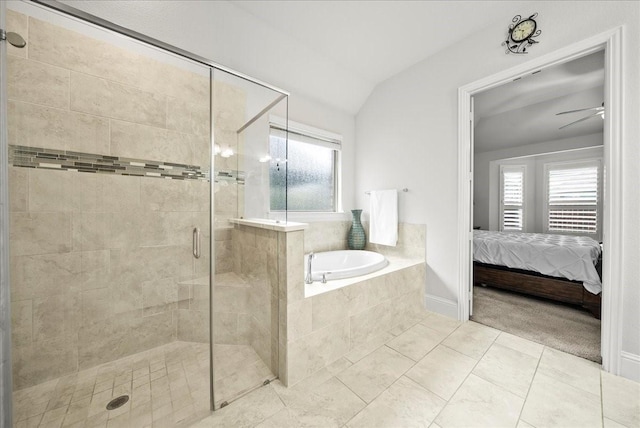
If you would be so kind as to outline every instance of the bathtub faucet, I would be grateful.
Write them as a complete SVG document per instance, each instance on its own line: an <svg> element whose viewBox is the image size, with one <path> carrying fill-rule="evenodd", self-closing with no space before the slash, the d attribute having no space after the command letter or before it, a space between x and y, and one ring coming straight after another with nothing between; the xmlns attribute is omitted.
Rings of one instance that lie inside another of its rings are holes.
<svg viewBox="0 0 640 428"><path fill-rule="evenodd" d="M312 262L314 255L313 251L308 255L307 264L307 272L305 278L305 283L307 284L311 284L313 283L312 274Z"/></svg>

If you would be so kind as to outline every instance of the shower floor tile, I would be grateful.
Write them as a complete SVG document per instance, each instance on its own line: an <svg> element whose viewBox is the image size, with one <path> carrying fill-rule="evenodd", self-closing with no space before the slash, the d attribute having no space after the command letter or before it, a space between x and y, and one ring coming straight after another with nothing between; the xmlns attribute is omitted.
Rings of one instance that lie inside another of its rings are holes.
<svg viewBox="0 0 640 428"><path fill-rule="evenodd" d="M204 343L174 342L163 346L14 392L13 396L14 414L14 427L64 427L68 426L89 427L185 427L209 414L209 345ZM214 359L216 390L216 402L231 401L246 392L262 384L263 380L275 378L250 345L214 345ZM107 403L119 395L129 395L129 401L117 409L106 410Z"/></svg>

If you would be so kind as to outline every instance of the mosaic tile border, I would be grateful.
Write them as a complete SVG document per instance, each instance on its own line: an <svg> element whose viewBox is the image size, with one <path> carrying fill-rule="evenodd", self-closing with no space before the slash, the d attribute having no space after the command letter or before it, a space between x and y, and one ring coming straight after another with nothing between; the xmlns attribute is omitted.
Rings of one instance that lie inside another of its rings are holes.
<svg viewBox="0 0 640 428"><path fill-rule="evenodd" d="M175 163L137 159L70 151L14 145L9 145L9 164L18 167L51 169L64 171L121 175L182 180L210 180L209 170L203 169L199 166ZM237 171L218 171L216 175L216 181L234 181L244 185L244 173Z"/></svg>

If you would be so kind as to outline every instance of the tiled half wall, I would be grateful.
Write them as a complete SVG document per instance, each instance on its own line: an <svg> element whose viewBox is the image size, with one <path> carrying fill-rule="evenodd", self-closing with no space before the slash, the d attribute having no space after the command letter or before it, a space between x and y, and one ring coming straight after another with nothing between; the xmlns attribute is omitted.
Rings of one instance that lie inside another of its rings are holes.
<svg viewBox="0 0 640 428"><path fill-rule="evenodd" d="M280 296L279 377L285 385L291 386L349 353L365 352L369 345L377 343L390 329L409 321L424 309L424 292L426 277L425 252L426 232L425 225L400 224L398 247L369 246L375 251L385 253L392 261L402 259L407 267L356 283L346 287L308 298L304 294L304 277L303 255L311 251L325 251L346 249L346 234L351 222L310 223L306 230L280 234Z"/></svg>

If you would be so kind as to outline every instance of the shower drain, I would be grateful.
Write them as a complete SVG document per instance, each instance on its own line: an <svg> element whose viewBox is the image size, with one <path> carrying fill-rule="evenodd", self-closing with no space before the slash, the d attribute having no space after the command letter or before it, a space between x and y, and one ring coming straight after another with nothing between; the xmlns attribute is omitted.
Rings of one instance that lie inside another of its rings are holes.
<svg viewBox="0 0 640 428"><path fill-rule="evenodd" d="M109 410L113 410L118 408L122 406L129 401L129 396L127 395L124 395L117 397L112 400L107 404L106 409Z"/></svg>

